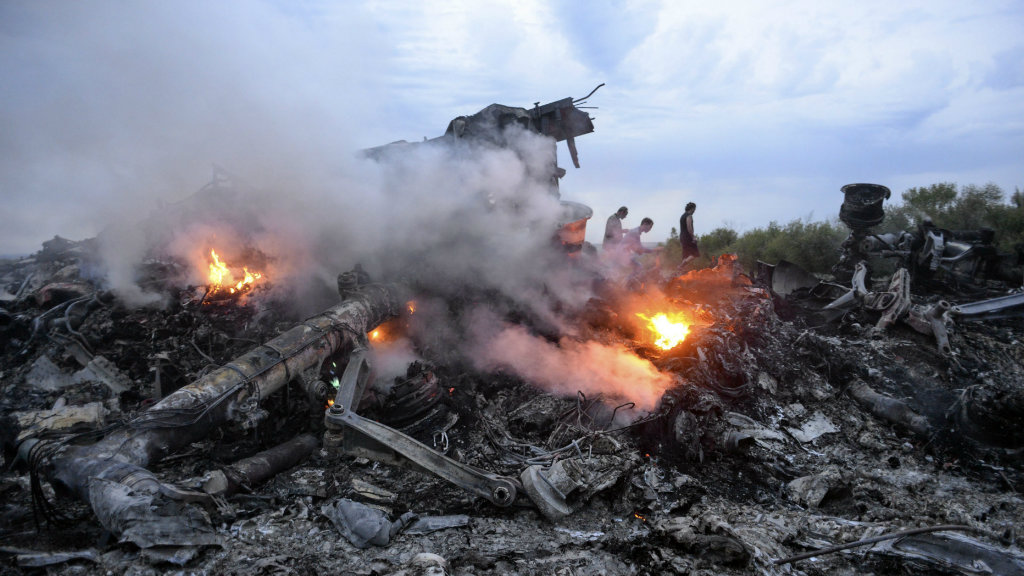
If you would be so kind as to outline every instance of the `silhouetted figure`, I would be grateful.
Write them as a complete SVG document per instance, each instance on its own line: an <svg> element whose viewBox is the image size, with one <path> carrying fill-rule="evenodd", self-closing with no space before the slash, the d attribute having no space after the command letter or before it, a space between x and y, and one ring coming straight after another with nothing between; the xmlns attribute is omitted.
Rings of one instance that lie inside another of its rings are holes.
<svg viewBox="0 0 1024 576"><path fill-rule="evenodd" d="M619 244L622 240L624 233L621 221L628 215L628 207L622 206L613 214L607 219L602 247L603 249L608 250Z"/></svg>

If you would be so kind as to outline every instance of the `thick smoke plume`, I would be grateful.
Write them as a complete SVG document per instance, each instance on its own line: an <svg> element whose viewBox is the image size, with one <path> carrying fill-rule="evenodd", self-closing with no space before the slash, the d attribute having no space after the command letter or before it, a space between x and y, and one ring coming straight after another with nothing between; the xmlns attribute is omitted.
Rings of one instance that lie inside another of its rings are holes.
<svg viewBox="0 0 1024 576"><path fill-rule="evenodd" d="M178 286L206 284L210 249L235 268L247 265L263 272L277 302L291 305L297 314L312 314L337 301L336 275L359 264L375 279L404 281L426 293L416 330L432 332L435 351L449 347L468 356L467 333L451 303L465 305L486 299L499 322L513 314L550 334L571 334L564 312L584 304L591 294L552 244L563 215L551 179L556 170L554 142L511 123L490 139L399 146L384 157L368 158L362 151L399 138L442 135L448 119L477 112L489 102L447 112L434 128L393 125L378 96L387 90L387 63L368 59L366 47L380 41L366 34L372 20L353 6L315 19L292 17L272 3L124 3L99 1L86 4L13 3L0 7L0 62L19 60L11 69L35 72L6 79L40 96L17 114L0 111L0 162L10 207L38 205L25 229L4 238L35 238L33 246L55 234L78 240L96 235L100 259L88 269L130 306L163 306L168 293L145 277L150 264L178 263ZM615 384L643 383L619 395L650 407L669 382L623 350L566 341L553 347L513 329L491 343L508 347L485 357L562 392L613 390ZM544 370L524 370L530 354L545 358ZM332 34L309 34L310 25L330 26ZM334 86L337 98L324 101L324 86ZM5 252L31 251L26 246L10 244Z"/></svg>
<svg viewBox="0 0 1024 576"><path fill-rule="evenodd" d="M556 394L571 396L580 391L589 396L600 394L614 403L633 401L640 410L653 410L666 390L675 383L670 375L658 371L650 362L639 357L622 345L607 345L592 341L578 341L566 338L554 343L532 335L521 326L507 326L482 346L476 356L478 367L489 370L500 368L507 369L526 380Z"/></svg>
<svg viewBox="0 0 1024 576"><path fill-rule="evenodd" d="M380 103L388 90L388 62L371 56L389 53L371 33L373 17L358 7L324 7L315 19L264 2L190 2L129 4L101 0L86 4L17 3L0 6L0 60L21 75L6 79L37 98L0 111L0 173L4 174L6 206L28 217L23 232L7 230L1 252L31 251L55 234L78 240L98 235L106 284L132 305L160 305L160 295L139 281L148 258L184 260L181 283L203 284L211 247L231 265L240 267L253 251L266 257L269 282L292 291L292 302L309 313L332 295L336 275L360 262L375 277L415 276L438 287L468 280L519 296L542 290L541 309L554 299L578 298L576 290L555 288L541 251L556 229L559 202L550 189L555 143L526 131L501 135L505 145L415 146L382 162L363 158L361 150L398 139L442 135L447 120L485 107L442 111L436 126L397 126ZM222 186L198 191L216 164ZM425 110L424 117L438 118L439 111Z"/></svg>

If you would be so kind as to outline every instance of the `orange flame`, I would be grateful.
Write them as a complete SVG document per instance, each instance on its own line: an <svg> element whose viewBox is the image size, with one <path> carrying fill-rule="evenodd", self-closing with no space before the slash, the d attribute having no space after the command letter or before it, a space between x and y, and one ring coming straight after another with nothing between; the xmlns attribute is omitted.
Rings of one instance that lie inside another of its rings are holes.
<svg viewBox="0 0 1024 576"><path fill-rule="evenodd" d="M415 314L416 310L416 302L414 301L410 301L406 304L409 314L411 315Z"/></svg>
<svg viewBox="0 0 1024 576"><path fill-rule="evenodd" d="M250 272L247 267L243 267L244 276L243 280L239 281L231 290L231 293L235 293L236 291L240 291L248 285L250 286L254 284L256 279L261 278L261 274L257 272Z"/></svg>
<svg viewBox="0 0 1024 576"><path fill-rule="evenodd" d="M220 259L214 249L211 249L210 253L213 260L209 265L209 271L208 278L209 282L212 287L211 291L216 292L224 288L227 283L227 290L232 294L245 291L249 289L254 285L256 280L262 277L262 273L250 271L247 267L243 267L243 278L237 282L234 282L234 275L226 263Z"/></svg>
<svg viewBox="0 0 1024 576"><path fill-rule="evenodd" d="M221 261L215 251L216 250L211 249L211 255L213 259L213 262L209 264L209 281L213 286L218 287L222 285L225 277L231 278L231 274L225 263Z"/></svg>
<svg viewBox="0 0 1024 576"><path fill-rule="evenodd" d="M656 337L655 345L664 350L671 350L685 340L686 337L689 333L689 323L685 321L682 315L677 313L672 315L672 317L665 313L658 313L652 319L643 314L637 312L637 316L647 321L648 323L647 327Z"/></svg>

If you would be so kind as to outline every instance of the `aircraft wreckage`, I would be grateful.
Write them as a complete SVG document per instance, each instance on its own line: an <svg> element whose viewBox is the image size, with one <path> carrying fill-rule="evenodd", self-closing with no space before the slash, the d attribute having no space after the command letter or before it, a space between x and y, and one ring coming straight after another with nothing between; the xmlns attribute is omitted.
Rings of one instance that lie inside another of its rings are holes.
<svg viewBox="0 0 1024 576"><path fill-rule="evenodd" d="M96 245L56 238L35 255L0 265L4 459L2 556L13 573L145 573L166 564L209 573L499 574L666 573L713 574L1024 573L1016 531L1022 523L1024 357L1020 355L1019 276L987 248L986 236L923 228L905 235L872 236L886 187L857 183L846 188L840 216L853 230L840 255L838 281L823 281L788 263L765 264L751 277L727 254L712 268L627 285L609 276L582 242L589 208L568 202L551 237L555 266L591 296L582 304L560 303L558 323L487 287L463 286L444 292L411 276L378 283L360 267L338 274L336 303L309 317L292 319L274 296L274 265L255 251L208 252L210 275L206 286L181 286L174 261L153 257L139 271L149 286L171 295L165 308L127 307L88 274ZM378 161L418 146L454 145L482 137L499 146L509 124L568 144L577 165L575 138L594 130L579 98L529 108L491 106L477 115L456 119L436 142L394 144L364 152ZM439 321L455 326L478 313L482 303L504 327L489 358L457 351ZM988 273L1016 292L970 301L942 289ZM396 342L410 342L417 355L393 379L378 376ZM220 172L195 201L230 192L234 183ZM892 258L902 263L889 278L872 278L872 258ZM500 352L524 346L528 365L514 366ZM540 390L548 371L570 386ZM536 176L554 186L563 173L552 160L552 173Z"/></svg>

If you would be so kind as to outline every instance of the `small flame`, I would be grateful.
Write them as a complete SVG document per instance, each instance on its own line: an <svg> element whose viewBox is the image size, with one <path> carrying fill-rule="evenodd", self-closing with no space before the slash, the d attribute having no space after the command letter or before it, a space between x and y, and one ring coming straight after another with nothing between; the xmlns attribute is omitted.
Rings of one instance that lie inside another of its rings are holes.
<svg viewBox="0 0 1024 576"><path fill-rule="evenodd" d="M670 318L666 313L658 313L652 319L638 312L637 316L644 319L648 322L648 328L657 338L655 345L664 350L670 350L684 341L689 332L689 324L683 321L681 317L674 319Z"/></svg>
<svg viewBox="0 0 1024 576"><path fill-rule="evenodd" d="M375 329L370 333L369 338L372 340L379 340L381 336L380 331L379 329Z"/></svg>
<svg viewBox="0 0 1024 576"><path fill-rule="evenodd" d="M227 264L221 260L213 248L210 252L213 261L209 265L209 269L208 280L211 286L211 291L216 292L224 288L227 283L227 289L230 294L234 294L246 291L252 288L256 280L262 277L262 273L250 271L247 267L243 267L243 278L237 282L234 282L234 275Z"/></svg>
<svg viewBox="0 0 1024 576"><path fill-rule="evenodd" d="M243 267L244 276L243 280L239 281L231 290L231 293L235 293L236 291L240 291L248 285L250 286L254 284L256 279L261 278L261 274L257 272L250 272L247 267Z"/></svg>
<svg viewBox="0 0 1024 576"><path fill-rule="evenodd" d="M223 284L225 278L230 278L231 274L225 263L221 261L215 251L216 250L211 249L211 255L213 259L213 262L209 264L209 281L213 286L218 287Z"/></svg>
<svg viewBox="0 0 1024 576"><path fill-rule="evenodd" d="M644 522L648 521L647 520L645 516L641 515L638 513L634 513L634 517Z"/></svg>
<svg viewBox="0 0 1024 576"><path fill-rule="evenodd" d="M329 382L336 394L340 386L340 381L338 377L333 377ZM327 398L327 407L329 408L335 404L334 398ZM332 361L332 365L334 364Z"/></svg>
<svg viewBox="0 0 1024 576"><path fill-rule="evenodd" d="M415 314L416 310L416 302L414 301L410 301L406 304L409 314L411 315Z"/></svg>

